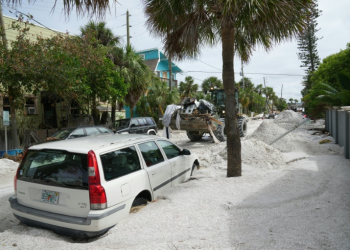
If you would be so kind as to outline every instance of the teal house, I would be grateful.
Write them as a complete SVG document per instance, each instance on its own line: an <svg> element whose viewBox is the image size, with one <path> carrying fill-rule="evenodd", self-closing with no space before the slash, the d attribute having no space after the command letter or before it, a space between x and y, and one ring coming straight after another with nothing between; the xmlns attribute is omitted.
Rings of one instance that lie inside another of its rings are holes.
<svg viewBox="0 0 350 250"><path fill-rule="evenodd" d="M151 48L153 49L148 49L135 52L138 54L143 58L144 58L145 63L151 70L156 75L163 81L168 83L169 88L169 82L170 77L169 68L169 62L167 57L157 48ZM176 77L177 73L182 72L182 70L172 62L172 87L178 87L178 82ZM130 108L125 106L125 114L126 118L130 118ZM135 106L134 112L134 116L137 117L137 111Z"/></svg>

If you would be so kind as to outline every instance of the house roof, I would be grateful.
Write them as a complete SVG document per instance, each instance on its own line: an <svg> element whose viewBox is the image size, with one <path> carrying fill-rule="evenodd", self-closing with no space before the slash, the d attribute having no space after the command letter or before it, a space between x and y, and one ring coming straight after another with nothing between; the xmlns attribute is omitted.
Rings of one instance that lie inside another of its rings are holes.
<svg viewBox="0 0 350 250"><path fill-rule="evenodd" d="M158 66L159 62L164 62L168 65L169 64L168 59L168 57L157 48L151 48L149 49L142 50L135 52L138 54L146 54L154 52L157 52L157 58L145 60L145 64L148 65L153 72L156 71ZM172 62L172 69L173 73L182 72L182 71L176 64Z"/></svg>

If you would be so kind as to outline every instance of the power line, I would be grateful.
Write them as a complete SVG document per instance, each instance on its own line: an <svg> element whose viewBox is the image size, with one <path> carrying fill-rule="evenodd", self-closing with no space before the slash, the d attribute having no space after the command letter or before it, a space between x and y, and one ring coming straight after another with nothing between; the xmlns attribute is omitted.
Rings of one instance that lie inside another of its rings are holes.
<svg viewBox="0 0 350 250"><path fill-rule="evenodd" d="M222 70L211 65L196 58L192 58L203 63L211 67L216 69L220 70Z"/></svg>
<svg viewBox="0 0 350 250"><path fill-rule="evenodd" d="M46 28L47 29L52 31L58 34L62 34L62 32L59 32L52 29L44 25L38 21L33 18L33 17L23 13L23 12L20 11L13 7L10 8L14 9L17 12L23 15L24 17L25 15L28 19L33 21ZM12 13L10 10L9 11Z"/></svg>
<svg viewBox="0 0 350 250"><path fill-rule="evenodd" d="M282 74L266 73L249 73L245 72L244 74L250 74L265 75L275 75L290 76L303 76L305 75L289 74ZM184 72L199 73L222 73L222 71L218 72L202 71L186 71ZM235 74L240 74L240 72L235 71Z"/></svg>

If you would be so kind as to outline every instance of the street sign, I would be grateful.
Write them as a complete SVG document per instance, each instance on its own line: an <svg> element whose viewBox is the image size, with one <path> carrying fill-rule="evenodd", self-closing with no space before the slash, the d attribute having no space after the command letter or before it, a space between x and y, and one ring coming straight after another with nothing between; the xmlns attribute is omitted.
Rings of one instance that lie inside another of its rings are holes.
<svg viewBox="0 0 350 250"><path fill-rule="evenodd" d="M10 124L9 115L9 111L3 111L3 125L5 126L9 126Z"/></svg>

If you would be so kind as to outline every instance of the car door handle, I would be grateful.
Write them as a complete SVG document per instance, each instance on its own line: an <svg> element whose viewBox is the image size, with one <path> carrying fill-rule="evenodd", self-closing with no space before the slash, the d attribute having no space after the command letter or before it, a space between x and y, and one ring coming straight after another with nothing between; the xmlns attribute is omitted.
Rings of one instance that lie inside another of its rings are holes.
<svg viewBox="0 0 350 250"><path fill-rule="evenodd" d="M175 163L173 163L172 166L174 167L178 164Z"/></svg>
<svg viewBox="0 0 350 250"><path fill-rule="evenodd" d="M151 172L152 176L156 175L156 172L152 172L152 174Z"/></svg>

